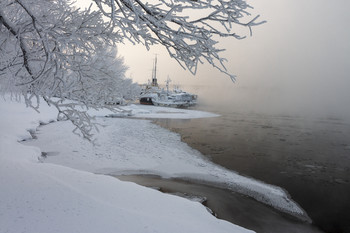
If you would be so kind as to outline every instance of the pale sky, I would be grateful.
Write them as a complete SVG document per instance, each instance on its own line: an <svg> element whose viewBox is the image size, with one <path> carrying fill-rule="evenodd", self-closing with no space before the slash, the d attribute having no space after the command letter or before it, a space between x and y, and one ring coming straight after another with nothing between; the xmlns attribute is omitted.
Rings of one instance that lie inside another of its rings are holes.
<svg viewBox="0 0 350 233"><path fill-rule="evenodd" d="M180 84L185 89L191 85L203 85L212 87L197 90L203 100L218 102L229 100L233 108L241 109L245 111L287 113L313 112L317 114L350 115L350 5L350 0L261 0L248 2L255 8L252 13L261 15L261 19L268 23L253 28L253 36L243 40L227 39L221 41L219 47L227 49L222 55L229 60L225 65L229 71L238 76L235 84L226 76L208 65L200 65L196 76L191 75L189 71L184 71L175 60L170 59L163 48L155 47L148 51L141 46L122 45L118 46L119 55L123 56L129 68L127 75L137 82L146 83L151 77L154 54L158 54L158 80L162 85L169 74L173 84Z"/></svg>

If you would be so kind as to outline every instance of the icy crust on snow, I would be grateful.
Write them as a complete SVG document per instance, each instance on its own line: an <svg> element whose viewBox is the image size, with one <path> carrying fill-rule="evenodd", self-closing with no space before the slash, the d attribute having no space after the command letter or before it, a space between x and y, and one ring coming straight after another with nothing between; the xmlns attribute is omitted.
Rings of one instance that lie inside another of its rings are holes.
<svg viewBox="0 0 350 233"><path fill-rule="evenodd" d="M156 118L179 119L188 119L201 118L216 117L220 115L212 113L201 111L196 110L184 109L165 107L161 107L150 105L131 104L126 106L119 106L115 109L115 113L107 109L103 109L97 110L91 109L87 112L91 115L101 117L120 117L143 118L150 118L148 119Z"/></svg>
<svg viewBox="0 0 350 233"><path fill-rule="evenodd" d="M38 160L42 151L37 147L20 144L19 140L28 139L31 135L26 131L35 129L40 123L52 121L56 115L55 110L43 106L39 115L31 109L25 108L23 103L4 101L0 99L0 196L0 232L7 232L11 233L24 232L28 233L49 232L65 233L70 232L80 232L89 233L102 232L106 233L113 232L200 232L253 232L225 221L217 219L208 212L204 206L199 203L175 196L166 194L128 182L123 182L110 176L94 174L90 172L50 163L42 163ZM73 127L66 121L61 124L48 124L49 128L53 125L59 137L65 137L73 134L55 127L63 126L68 130ZM88 164L98 161L96 155L74 153L73 159L77 158ZM74 143L78 143L78 150L87 148L81 148L86 142L75 136L73 140L66 145L70 149ZM62 152L66 147L62 141L53 142ZM66 158L62 153L56 157Z"/></svg>
<svg viewBox="0 0 350 233"><path fill-rule="evenodd" d="M102 126L98 135L97 146L93 145L72 134L66 134L73 129L69 122L59 122L42 127L37 131L38 139L28 144L38 146L48 154L45 162L58 164L96 173L120 175L141 174L151 174L158 175L164 178L179 178L190 179L202 182L207 182L239 192L282 211L308 221L309 219L305 212L293 201L289 197L287 193L281 188L263 183L253 179L242 176L234 172L219 166L211 162L200 153L181 141L180 135L168 131L146 120L99 118L99 122Z"/></svg>
<svg viewBox="0 0 350 233"><path fill-rule="evenodd" d="M131 115L132 117L141 118L154 118L183 119L204 118L211 117L215 117L219 116L219 115L212 113L201 111L196 110L180 109L176 108L162 107L146 105L137 105L133 104L133 105L122 107L124 110L131 111Z"/></svg>

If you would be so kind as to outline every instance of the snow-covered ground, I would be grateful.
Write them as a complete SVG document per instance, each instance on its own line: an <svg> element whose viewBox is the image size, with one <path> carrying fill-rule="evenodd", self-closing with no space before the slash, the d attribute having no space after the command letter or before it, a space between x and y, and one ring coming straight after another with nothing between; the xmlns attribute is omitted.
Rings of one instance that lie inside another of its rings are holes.
<svg viewBox="0 0 350 233"><path fill-rule="evenodd" d="M34 131L40 123L47 123L56 119L56 111L42 104L40 115L28 108L22 103L0 100L0 188L0 232L165 232L251 232L238 226L215 218L201 204L178 197L169 195L128 182L123 182L106 174L155 174L166 178L173 177L189 178L217 184L248 195L288 213L301 216L307 216L288 196L283 190L239 175L216 165L204 158L198 151L194 150L180 140L180 136L153 124L147 120L120 118L111 118L101 117L111 114L108 110L98 111L91 111L101 125L100 131L96 136L98 142L95 146L72 133L73 126L68 122L57 122L40 127L37 132L38 138L23 145L19 141L32 138L28 131ZM192 118L214 116L213 114L189 110L161 108L150 106L132 105L127 107L137 118L154 117ZM46 152L47 156L44 161L40 158L41 152Z"/></svg>

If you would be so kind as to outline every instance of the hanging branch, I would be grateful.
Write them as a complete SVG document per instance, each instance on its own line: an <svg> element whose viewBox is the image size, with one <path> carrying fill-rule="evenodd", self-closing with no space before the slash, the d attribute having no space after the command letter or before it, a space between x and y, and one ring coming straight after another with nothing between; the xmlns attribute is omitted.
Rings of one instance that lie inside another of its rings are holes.
<svg viewBox="0 0 350 233"><path fill-rule="evenodd" d="M198 62L202 63L202 59L206 60L211 65L233 78L235 77L228 73L224 65L225 59L221 58L220 53L225 49L220 49L216 47L218 37L231 37L235 39L242 39L246 36L239 35L233 31L237 29L234 25L248 28L249 33L252 34L251 27L264 23L264 21L258 22L259 15L245 23L242 21L251 16L247 10L251 8L244 0L182 0L174 1L166 0L154 1L130 0L93 0L104 15L110 18L116 28L120 29L125 37L133 43L142 43L149 49L152 44L161 44L166 48L170 56L176 60L184 69L188 69L191 73L195 74L197 69Z"/></svg>

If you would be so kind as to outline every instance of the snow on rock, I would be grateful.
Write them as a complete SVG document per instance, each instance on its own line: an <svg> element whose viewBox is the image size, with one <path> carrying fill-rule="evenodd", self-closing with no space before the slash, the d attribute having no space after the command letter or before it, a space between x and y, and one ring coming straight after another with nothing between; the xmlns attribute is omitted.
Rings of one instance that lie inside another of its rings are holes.
<svg viewBox="0 0 350 233"><path fill-rule="evenodd" d="M122 148L121 155L118 150L111 152L112 147L103 150L103 144L95 148L70 132L72 126L67 122L60 122L47 125L48 129L52 130L50 137L55 134L58 138L46 138L50 142L48 147L55 146L56 157L61 159L60 165L40 162L40 148L23 145L17 141L30 138L28 131L36 128L40 123L39 119L44 122L49 122L56 118L56 111L43 105L39 114L19 103L1 99L0 104L0 211L0 232L24 232L28 233L53 232L81 232L85 233L94 232L236 232L252 232L225 221L217 219L208 212L205 207L198 203L175 196L169 195L128 182L123 182L113 177L90 173L95 169L105 167L107 161L111 162L109 166L114 167L116 162L122 160L129 161L129 168L133 169L139 163L145 161L130 160L127 151L131 158L137 154L132 151L132 147ZM119 146L131 146L127 141L131 140L137 145L130 134L120 138ZM103 131L105 136L112 133L113 124L106 127ZM124 119L108 119L117 122L124 123ZM94 165L100 158L102 163ZM143 121L139 121L143 124L151 125ZM109 154L102 154L108 150ZM147 166L150 167L155 160ZM169 137L174 137L171 133ZM89 152L91 148L93 153Z"/></svg>

